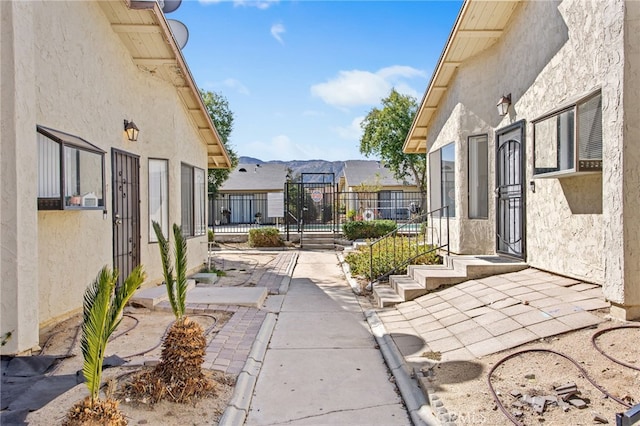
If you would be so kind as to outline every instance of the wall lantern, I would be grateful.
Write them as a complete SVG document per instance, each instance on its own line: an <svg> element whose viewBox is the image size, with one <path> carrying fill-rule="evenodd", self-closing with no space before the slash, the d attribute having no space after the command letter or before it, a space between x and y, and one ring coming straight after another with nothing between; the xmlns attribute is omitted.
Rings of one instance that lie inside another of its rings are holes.
<svg viewBox="0 0 640 426"><path fill-rule="evenodd" d="M505 96L503 95L500 99L497 104L498 113L500 116L504 116L507 114L509 107L511 104L511 94L509 94Z"/></svg>
<svg viewBox="0 0 640 426"><path fill-rule="evenodd" d="M124 130L126 133L129 140L130 141L137 141L139 130L133 121L129 121L125 119L124 122Z"/></svg>

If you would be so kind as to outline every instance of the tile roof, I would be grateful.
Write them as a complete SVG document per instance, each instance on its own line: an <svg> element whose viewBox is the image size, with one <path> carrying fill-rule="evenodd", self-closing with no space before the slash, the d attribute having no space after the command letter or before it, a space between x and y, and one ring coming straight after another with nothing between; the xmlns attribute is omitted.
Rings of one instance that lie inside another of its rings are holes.
<svg viewBox="0 0 640 426"><path fill-rule="evenodd" d="M363 160L349 160L345 162L343 173L347 185L352 187L362 184L371 185L390 186L415 185L414 181L410 176L406 177L404 181L396 179L390 169L383 166L377 161Z"/></svg>

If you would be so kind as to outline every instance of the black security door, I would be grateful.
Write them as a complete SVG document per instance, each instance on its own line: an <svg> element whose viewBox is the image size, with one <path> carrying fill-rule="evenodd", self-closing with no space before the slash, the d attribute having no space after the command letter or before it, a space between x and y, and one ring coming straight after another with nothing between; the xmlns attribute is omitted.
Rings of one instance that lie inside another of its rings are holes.
<svg viewBox="0 0 640 426"><path fill-rule="evenodd" d="M524 122L521 121L498 131L496 145L496 187L495 191L496 197L496 249L498 253L525 259L524 198L524 167L523 163L524 143Z"/></svg>
<svg viewBox="0 0 640 426"><path fill-rule="evenodd" d="M112 177L113 199L112 213L113 223L113 266L119 271L118 286L122 284L124 280L140 262L140 243L139 178L139 157L114 149L112 153Z"/></svg>

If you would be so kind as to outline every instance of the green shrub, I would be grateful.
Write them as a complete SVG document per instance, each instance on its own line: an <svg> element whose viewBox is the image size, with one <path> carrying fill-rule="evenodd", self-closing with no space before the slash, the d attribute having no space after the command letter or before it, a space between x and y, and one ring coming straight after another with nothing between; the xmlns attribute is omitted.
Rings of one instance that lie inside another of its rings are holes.
<svg viewBox="0 0 640 426"><path fill-rule="evenodd" d="M352 274L358 276L371 280L391 271L395 266L403 263L422 252L429 250L431 246L425 245L416 245L415 239L410 239L406 237L395 237L374 246L373 253L373 277L371 276L370 265L370 246L361 246L355 251L348 253L345 257L345 261L349 264ZM420 255L409 263L411 264L438 264L442 261L435 250L426 254ZM406 266L395 271L394 274L402 274L406 273Z"/></svg>
<svg viewBox="0 0 640 426"><path fill-rule="evenodd" d="M397 225L394 221L388 220L375 220L371 221L354 221L343 223L343 232L346 239L350 240L379 238L396 229Z"/></svg>
<svg viewBox="0 0 640 426"><path fill-rule="evenodd" d="M215 237L214 230L212 229L208 229L208 242L213 242L215 241Z"/></svg>
<svg viewBox="0 0 640 426"><path fill-rule="evenodd" d="M284 245L282 238L280 237L278 229L271 227L264 227L266 228L250 229L249 232L249 236L248 240L249 246L254 247L280 247Z"/></svg>
<svg viewBox="0 0 640 426"><path fill-rule="evenodd" d="M356 210L352 209L348 211L346 215L348 220L351 221L355 220L355 218L357 214Z"/></svg>

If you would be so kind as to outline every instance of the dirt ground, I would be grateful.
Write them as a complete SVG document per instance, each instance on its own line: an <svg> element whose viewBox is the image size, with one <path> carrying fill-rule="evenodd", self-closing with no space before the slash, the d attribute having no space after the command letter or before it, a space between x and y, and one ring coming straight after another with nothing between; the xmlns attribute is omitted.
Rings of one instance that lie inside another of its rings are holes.
<svg viewBox="0 0 640 426"><path fill-rule="evenodd" d="M103 375L103 383L110 385L103 387L103 392L118 394L120 388L132 375L146 368L144 364L159 360L161 349L160 340L165 331L175 319L172 313L127 308L121 324L116 330L107 346L106 355L117 355L129 363L123 366L105 369ZM120 400L120 408L131 425L141 424L158 425L208 425L216 423L230 400L235 382L235 378L217 372L209 374L216 383L215 396L199 400L195 405L177 404L164 401L154 405L124 400ZM42 354L51 355L66 355L70 356L56 366L54 374L58 375L75 373L82 369L82 357L79 344L81 317L78 315L45 331L42 337L43 344ZM80 384L68 392L62 395L42 409L30 414L27 420L30 425L42 426L60 423L72 405L87 396L88 392L84 384ZM191 315L190 318L198 322L206 332L208 342L230 317L228 312L214 312L206 315Z"/></svg>
<svg viewBox="0 0 640 426"><path fill-rule="evenodd" d="M490 382L506 411L520 416L514 419L525 425L573 425L616 424L615 415L628 409L596 388L587 377L611 395L630 405L640 404L640 327L615 329L622 323L607 320L597 327L577 331L527 344L511 350L487 356L473 361L439 362L426 360L420 369L424 375L423 380L433 387L432 395L441 400L456 424L497 425L513 424L495 403L489 384L488 375L494 367ZM575 383L578 393L576 397L586 402L585 408L578 408L570 404L563 409L564 402L547 402L543 414L536 413L533 406L523 401L520 395L557 397L554 389L569 383ZM596 345L606 354L634 368L628 367L615 363L597 350L592 343L592 336L599 331L612 328L595 339ZM576 360L577 366L561 355L549 352L530 352L531 348L557 352ZM518 352L522 352L506 360L502 360ZM596 312L604 318L606 312Z"/></svg>
<svg viewBox="0 0 640 426"><path fill-rule="evenodd" d="M598 337L595 342L602 351L636 369L616 364L597 351L590 340L597 331L622 325L615 321L606 321L599 326L537 341L517 348L471 361L441 362L434 360L438 354L424 354L424 362L415 365L418 377L432 387L433 405L440 399L457 425L509 425L510 421L495 404L487 379L491 369L510 354L533 348L557 351L574 359L590 378L612 395L631 405L640 402L640 328L612 330ZM611 424L615 424L615 413L625 411L625 407L599 391L573 363L558 354L526 352L504 361L492 374L491 383L505 408L510 413L522 411L518 421L526 425L597 425L596 415ZM134 366L105 369L104 380L124 381L134 371L141 370L143 362L160 359L160 338L173 319L173 314L131 308L107 347L107 355L114 354L131 361ZM216 424L232 395L235 378L216 373L215 378L218 383L216 397L201 400L194 406L164 402L152 406L121 401L121 408L132 425L195 425ZM239 251L216 254L216 268L225 272L216 285L225 286L253 286L264 271L263 267L278 257L276 252L246 253L242 245L221 245L222 249ZM80 321L79 316L58 325L42 337L44 355L73 355L57 367L55 374L66 374L78 371L82 364L77 332ZM582 410L572 406L565 413L561 403L548 403L543 414L536 414L532 407L511 395L555 396L554 387L575 382L580 397L587 405ZM86 386L79 385L43 409L30 414L28 420L30 425L45 425L58 424L72 405L87 395ZM229 317L229 313L217 312L209 316L193 316L209 333L209 340ZM371 306L369 296L359 296L363 307ZM606 320L607 311L595 312Z"/></svg>

